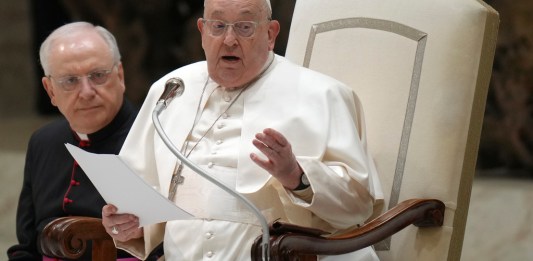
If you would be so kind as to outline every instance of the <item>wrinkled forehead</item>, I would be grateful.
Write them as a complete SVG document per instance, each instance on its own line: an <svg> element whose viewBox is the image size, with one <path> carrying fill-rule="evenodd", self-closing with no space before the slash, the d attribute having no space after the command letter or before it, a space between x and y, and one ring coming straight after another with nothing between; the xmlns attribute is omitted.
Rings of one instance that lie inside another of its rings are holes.
<svg viewBox="0 0 533 261"><path fill-rule="evenodd" d="M268 12L271 12L272 10L271 4L270 0L263 0L264 2L268 7ZM209 1L212 1L210 0L204 0L204 9L205 7Z"/></svg>

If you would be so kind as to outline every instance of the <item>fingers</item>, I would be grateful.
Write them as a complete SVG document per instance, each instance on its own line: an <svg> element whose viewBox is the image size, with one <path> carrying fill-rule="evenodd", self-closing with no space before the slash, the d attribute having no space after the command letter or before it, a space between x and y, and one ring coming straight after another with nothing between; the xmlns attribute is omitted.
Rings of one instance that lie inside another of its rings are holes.
<svg viewBox="0 0 533 261"><path fill-rule="evenodd" d="M283 153L290 152L290 146L286 138L280 133L271 128L267 128L261 133L256 134L255 139L256 137L256 140L262 143L268 148L277 153ZM264 152L266 151L261 151Z"/></svg>
<svg viewBox="0 0 533 261"><path fill-rule="evenodd" d="M105 217L109 216L116 213L117 212L117 208L113 205L111 204L107 204L109 205L105 205L102 209L102 216Z"/></svg>
<svg viewBox="0 0 533 261"><path fill-rule="evenodd" d="M138 228L139 223L137 222L126 222L128 223L117 224L111 227L111 233L114 238L119 240L123 240L123 241L131 239L131 235L135 235L139 227Z"/></svg>
<svg viewBox="0 0 533 261"><path fill-rule="evenodd" d="M266 129L261 133L257 133L254 140L252 140L253 145L261 152L267 157L267 159L263 159L253 152L250 157L254 162L264 169L271 173L277 172L277 166L282 165L284 160L283 157L290 157L291 152L289 146L288 150L277 140L286 141L283 136L279 133L271 129Z"/></svg>
<svg viewBox="0 0 533 261"><path fill-rule="evenodd" d="M123 225L116 225L111 228L111 233L108 232L112 238L118 241L123 242L133 239L142 237L143 235L143 229L138 227L133 227L126 229L123 228Z"/></svg>
<svg viewBox="0 0 533 261"><path fill-rule="evenodd" d="M275 130L270 128L266 128L264 131L265 134L269 136L274 138L278 144L279 143L282 147L289 145L289 143L287 139L279 132Z"/></svg>
<svg viewBox="0 0 533 261"><path fill-rule="evenodd" d="M109 205L105 205L102 209L102 223L107 229L107 227L111 227L114 224L111 217L116 213L117 209L114 205L108 204Z"/></svg>
<svg viewBox="0 0 533 261"><path fill-rule="evenodd" d="M299 168L296 158L292 151L291 145L283 135L274 129L268 128L261 133L257 133L254 140L251 141L255 147L267 157L263 159L255 153L251 153L250 157L252 161L267 171L272 175L280 180L288 181L283 183L288 183L292 184L292 175L293 170Z"/></svg>
<svg viewBox="0 0 533 261"><path fill-rule="evenodd" d="M128 214L120 214L120 217L113 218L113 222L117 220L117 223L110 225L104 225L107 233L113 238L118 241L124 242L125 241L142 236L142 233L138 232L143 230L139 227L139 223L137 219L130 220L126 222L120 222L121 219L126 216L130 217L130 218L135 216Z"/></svg>
<svg viewBox="0 0 533 261"><path fill-rule="evenodd" d="M129 240L133 238L142 236L142 228L140 234L139 230L139 222L138 218L134 215L130 214L117 214L117 208L112 205L105 205L102 209L102 224L110 236L119 241L125 241Z"/></svg>
<svg viewBox="0 0 533 261"><path fill-rule="evenodd" d="M271 147L256 139L255 138L252 142L255 147L266 156L267 156L268 160L265 162L272 161L276 161L280 158L282 153Z"/></svg>
<svg viewBox="0 0 533 261"><path fill-rule="evenodd" d="M266 170L267 172L272 173L274 169L273 167L274 167L270 160L264 160L260 158L257 154L253 153L251 153L250 156L251 160L262 168Z"/></svg>

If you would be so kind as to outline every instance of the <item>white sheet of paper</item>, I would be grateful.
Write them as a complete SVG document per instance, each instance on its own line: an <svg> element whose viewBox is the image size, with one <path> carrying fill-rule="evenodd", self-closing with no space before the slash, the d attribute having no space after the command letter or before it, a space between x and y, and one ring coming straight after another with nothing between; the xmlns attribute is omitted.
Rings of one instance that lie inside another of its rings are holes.
<svg viewBox="0 0 533 261"><path fill-rule="evenodd" d="M107 203L115 205L118 209L118 213L128 213L133 214L139 217L140 227L161 222L172 220L193 218L193 216L177 206L153 188L129 168L118 155L108 154L98 154L90 153L70 144L65 144L66 147L87 175Z"/></svg>

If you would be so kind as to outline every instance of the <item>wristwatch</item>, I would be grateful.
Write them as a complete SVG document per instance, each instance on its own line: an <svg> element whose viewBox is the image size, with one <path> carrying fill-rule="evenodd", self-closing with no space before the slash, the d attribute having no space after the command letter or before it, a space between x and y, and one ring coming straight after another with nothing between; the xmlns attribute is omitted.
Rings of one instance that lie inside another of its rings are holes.
<svg viewBox="0 0 533 261"><path fill-rule="evenodd" d="M309 187L310 185L310 183L305 173L302 173L300 177L300 182L298 186L294 189L294 191L303 190Z"/></svg>

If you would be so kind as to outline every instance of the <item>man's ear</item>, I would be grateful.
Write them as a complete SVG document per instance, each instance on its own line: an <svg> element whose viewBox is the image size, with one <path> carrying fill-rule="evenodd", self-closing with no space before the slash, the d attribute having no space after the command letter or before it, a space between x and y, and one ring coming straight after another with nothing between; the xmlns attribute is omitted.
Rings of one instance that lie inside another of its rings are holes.
<svg viewBox="0 0 533 261"><path fill-rule="evenodd" d="M48 77L42 77L42 82L43 86L49 97L52 105L57 106L56 101L55 95L51 81Z"/></svg>
<svg viewBox="0 0 533 261"><path fill-rule="evenodd" d="M200 33L204 32L203 31L203 25L204 25L202 21L202 18L198 18L197 23L197 27Z"/></svg>
<svg viewBox="0 0 533 261"><path fill-rule="evenodd" d="M280 25L278 21L277 20L273 20L269 22L269 27L268 31L269 43L270 50L273 50L275 45L276 39L280 31Z"/></svg>
<svg viewBox="0 0 533 261"><path fill-rule="evenodd" d="M125 79L123 66L122 62L119 62L118 66L117 64L117 74L124 90L125 92Z"/></svg>

